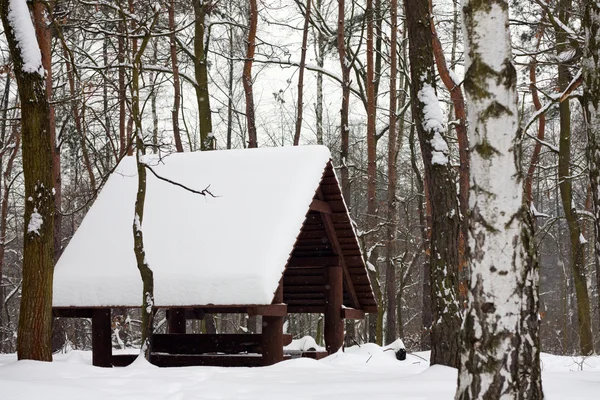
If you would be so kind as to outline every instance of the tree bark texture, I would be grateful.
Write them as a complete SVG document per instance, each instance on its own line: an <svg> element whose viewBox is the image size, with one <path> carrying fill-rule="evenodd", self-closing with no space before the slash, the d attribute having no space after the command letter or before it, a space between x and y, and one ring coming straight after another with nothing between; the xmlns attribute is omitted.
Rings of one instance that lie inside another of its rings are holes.
<svg viewBox="0 0 600 400"><path fill-rule="evenodd" d="M584 261L584 251L585 246L581 239L581 225L578 218L573 198L570 162L571 164L571 113L569 101L561 101L559 106L560 120L560 129L558 175L560 193L563 209L569 230L569 234L571 250L571 257L570 262L577 302L578 331L579 335L580 350L582 354L587 355L593 353L593 339L591 327L590 305ZM572 79L568 64L561 60L558 66L558 85L561 92L566 90ZM558 31L557 36L557 55L569 50L566 31ZM559 4L559 17L560 21L566 21L572 4L570 0L562 0Z"/></svg>
<svg viewBox="0 0 600 400"><path fill-rule="evenodd" d="M431 345L431 363L457 367L459 359L459 332L461 324L460 306L458 302L458 240L460 226L456 187L449 160L447 141L442 135L446 132L441 119L441 113L435 91L435 80L431 24L428 0L405 1L410 60L412 109L424 164L425 187L429 195L431 211L430 264L430 276L432 324L430 333Z"/></svg>
<svg viewBox="0 0 600 400"><path fill-rule="evenodd" d="M169 34L170 46L171 62L173 77L173 81L174 95L172 113L172 119L173 135L177 152L183 152L179 123L179 116L181 97L181 87L179 73L179 67L176 43L175 24L175 0L170 0L169 4L168 15L170 35Z"/></svg>
<svg viewBox="0 0 600 400"><path fill-rule="evenodd" d="M340 115L341 152L340 150L341 165L340 169L341 175L341 183L343 196L347 204L350 205L350 180L348 166L347 167L349 152L349 111L350 89L350 76L351 60L347 57L345 45L345 0L338 0L337 43L337 47L342 75L342 101Z"/></svg>
<svg viewBox="0 0 600 400"><path fill-rule="evenodd" d="M50 108L47 95L41 52L38 60L34 57L25 62L19 38L16 34L9 17L13 6L28 7L24 2L0 0L0 14L14 67L14 71L21 103L22 141L22 154L25 183L24 237L23 258L23 279L17 345L18 358L45 361L52 361L51 341L52 327L52 287L54 256L54 246L53 239L55 210L53 168L53 151L51 133ZM32 20L21 15L19 29L34 32Z"/></svg>
<svg viewBox="0 0 600 400"><path fill-rule="evenodd" d="M390 93L389 116L388 159L388 198L386 244L386 293L387 299L386 308L387 320L385 336L385 342L389 344L396 340L397 331L396 326L397 307L396 300L397 287L396 286L396 270L393 258L395 251L397 220L398 214L396 200L397 166L396 162L397 158L397 120L396 116L397 98L397 33L398 29L397 0L391 0L390 9L391 36L390 39Z"/></svg>
<svg viewBox="0 0 600 400"><path fill-rule="evenodd" d="M257 0L249 0L250 5L249 26L247 44L247 52L244 64L242 80L245 94L246 104L246 113L248 136L248 148L257 148L258 146L256 125L254 107L253 89L252 68L256 44L256 36L258 16Z"/></svg>
<svg viewBox="0 0 600 400"><path fill-rule="evenodd" d="M590 189L592 196L592 203L595 220L594 224L595 232L594 246L596 255L594 260L598 293L600 293L600 197L598 191L600 187L600 7L597 2L586 1L585 5L583 25L585 32L585 47L583 65L583 100L588 142L587 150L589 169Z"/></svg>
<svg viewBox="0 0 600 400"><path fill-rule="evenodd" d="M212 126L212 122L208 84L208 68L206 56L205 41L205 35L206 29L205 24L205 20L210 3L203 0L194 0L193 2L195 17L194 58L195 76L197 85L196 88L196 94L198 105L198 113L201 151L214 149Z"/></svg>
<svg viewBox="0 0 600 400"><path fill-rule="evenodd" d="M517 76L512 60L507 2L503 0L488 2L465 0L463 4L467 63L464 85L470 119L471 161L470 226L469 251L471 276L467 309L462 333L461 356L456 399L539 399L543 397L541 386L537 313L538 295L537 261L533 241L531 220L523 198L520 139L516 86Z"/></svg>
<svg viewBox="0 0 600 400"><path fill-rule="evenodd" d="M301 52L301 56L299 68L298 89L297 110L297 114L294 139L293 143L295 146L299 145L303 116L303 87L306 58L309 26L312 0L306 0L305 17Z"/></svg>

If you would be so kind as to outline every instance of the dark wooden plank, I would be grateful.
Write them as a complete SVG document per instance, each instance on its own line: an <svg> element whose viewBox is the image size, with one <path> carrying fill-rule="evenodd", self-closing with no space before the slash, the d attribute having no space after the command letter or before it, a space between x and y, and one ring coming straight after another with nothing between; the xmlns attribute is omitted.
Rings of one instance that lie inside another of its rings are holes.
<svg viewBox="0 0 600 400"><path fill-rule="evenodd" d="M117 355L112 355L111 359L112 361L112 366L120 367L124 367L129 365L133 363L139 354L121 354Z"/></svg>
<svg viewBox="0 0 600 400"><path fill-rule="evenodd" d="M53 308L52 313L53 311L53 317L74 318L93 318L93 308Z"/></svg>
<svg viewBox="0 0 600 400"><path fill-rule="evenodd" d="M272 304L270 305L265 305L252 307L248 309L248 315L251 316L261 315L262 316L285 317L287 314L287 304Z"/></svg>
<svg viewBox="0 0 600 400"><path fill-rule="evenodd" d="M320 314L324 313L325 309L324 305L319 306L311 305L313 306L292 305L288 305L288 313L304 313L302 314L311 313Z"/></svg>
<svg viewBox="0 0 600 400"><path fill-rule="evenodd" d="M332 210L329 204L325 201L317 199L313 199L309 207L311 211L318 211L316 212L331 214Z"/></svg>
<svg viewBox="0 0 600 400"><path fill-rule="evenodd" d="M302 352L302 357L307 358L316 359L314 360L319 360L328 356L330 354L326 351L306 351Z"/></svg>
<svg viewBox="0 0 600 400"><path fill-rule="evenodd" d="M350 319L359 320L364 319L365 315L365 314L364 310L351 308L342 308L342 318L346 319Z"/></svg>
<svg viewBox="0 0 600 400"><path fill-rule="evenodd" d="M231 354L239 353L254 352L259 353L261 341L260 334L155 334L153 337L152 350L157 353L180 354L199 354L219 352Z"/></svg>
<svg viewBox="0 0 600 400"><path fill-rule="evenodd" d="M226 355L180 355L158 354L151 354L151 363L160 367L173 367L196 366L208 366L231 367L257 367L262 365L262 356L258 354Z"/></svg>
<svg viewBox="0 0 600 400"><path fill-rule="evenodd" d="M288 267L294 268L299 267L318 267L337 266L339 263L339 256L327 256L325 257L291 257L288 263Z"/></svg>

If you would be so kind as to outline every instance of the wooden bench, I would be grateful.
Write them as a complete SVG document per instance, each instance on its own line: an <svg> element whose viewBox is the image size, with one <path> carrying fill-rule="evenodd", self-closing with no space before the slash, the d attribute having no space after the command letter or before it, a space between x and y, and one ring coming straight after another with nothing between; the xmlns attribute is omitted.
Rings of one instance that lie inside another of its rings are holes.
<svg viewBox="0 0 600 400"><path fill-rule="evenodd" d="M152 364L162 367L181 366L218 366L251 367L264 365L262 353L262 334L154 334L150 359ZM121 355L112 355L111 360L113 366L126 366L132 363L138 355L135 354L125 354ZM284 346L290 344L292 340L292 335L284 334L283 339ZM284 360L292 357L284 356Z"/></svg>

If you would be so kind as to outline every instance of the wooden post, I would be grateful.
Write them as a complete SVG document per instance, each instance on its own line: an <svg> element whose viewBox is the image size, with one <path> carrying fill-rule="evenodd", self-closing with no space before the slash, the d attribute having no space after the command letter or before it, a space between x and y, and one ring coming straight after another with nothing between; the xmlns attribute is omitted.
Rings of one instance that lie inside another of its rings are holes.
<svg viewBox="0 0 600 400"><path fill-rule="evenodd" d="M344 326L342 316L343 290L343 272L341 266L326 268L325 307L325 316L324 333L326 348L329 354L335 353L342 347L344 338Z"/></svg>
<svg viewBox="0 0 600 400"><path fill-rule="evenodd" d="M261 336L262 358L263 364L265 366L274 364L283 360L283 326L285 317L279 316L262 316L262 332ZM278 288L274 295L273 304L283 303L283 278L279 284Z"/></svg>
<svg viewBox="0 0 600 400"><path fill-rule="evenodd" d="M92 363L94 366L105 367L112 367L111 320L111 308L99 308L93 310L92 315Z"/></svg>
<svg viewBox="0 0 600 400"><path fill-rule="evenodd" d="M167 310L168 333L173 334L186 334L186 317L184 308L171 308Z"/></svg>

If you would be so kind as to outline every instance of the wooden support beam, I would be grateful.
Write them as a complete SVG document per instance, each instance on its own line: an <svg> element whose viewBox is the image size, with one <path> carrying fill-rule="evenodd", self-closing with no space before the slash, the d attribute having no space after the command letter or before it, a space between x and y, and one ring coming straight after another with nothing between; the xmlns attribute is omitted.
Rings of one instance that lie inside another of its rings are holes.
<svg viewBox="0 0 600 400"><path fill-rule="evenodd" d="M111 331L111 308L97 308L93 310L92 319L92 365L100 367L112 367L112 354Z"/></svg>
<svg viewBox="0 0 600 400"><path fill-rule="evenodd" d="M325 304L324 336L327 350L331 355L336 352L342 347L344 340L344 323L342 317L343 287L343 272L341 267L331 267L326 270L327 280Z"/></svg>
<svg viewBox="0 0 600 400"><path fill-rule="evenodd" d="M262 322L261 347L262 349L262 361L265 366L274 364L283 360L283 348L284 344L283 335L283 328L285 316L269 316L263 315ZM281 305L283 302L283 279L282 277L273 298L272 305ZM286 314L287 312L287 305L286 307Z"/></svg>
<svg viewBox="0 0 600 400"><path fill-rule="evenodd" d="M166 313L168 325L168 333L173 334L186 334L186 310L183 308L171 308L167 309Z"/></svg>
<svg viewBox="0 0 600 400"><path fill-rule="evenodd" d="M346 284L346 288L353 308L360 308L360 304L345 260L343 251L340 245L331 216L331 215L322 213L321 216L330 242L333 246L334 252L338 255L340 264L343 270L344 280ZM318 189L317 192L318 197L323 198L322 190Z"/></svg>
<svg viewBox="0 0 600 400"><path fill-rule="evenodd" d="M342 308L342 318L345 319L350 319L359 320L364 319L365 315L365 311L360 309L348 308Z"/></svg>
<svg viewBox="0 0 600 400"><path fill-rule="evenodd" d="M330 205L325 201L316 199L313 199L313 200L310 205L310 210L316 211L322 213L331 214L332 212Z"/></svg>

